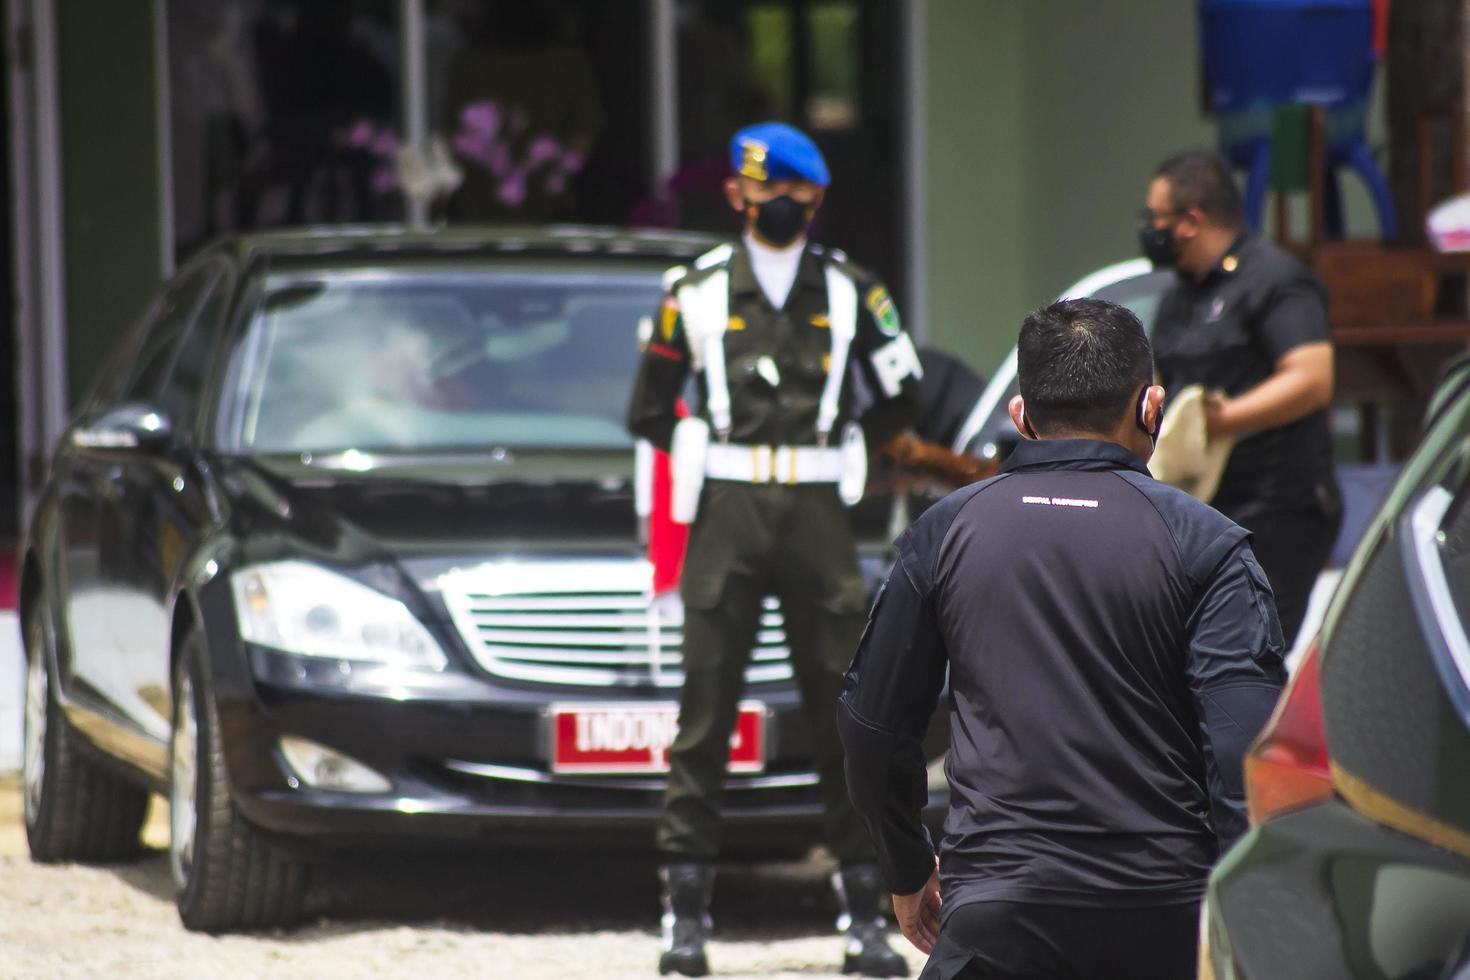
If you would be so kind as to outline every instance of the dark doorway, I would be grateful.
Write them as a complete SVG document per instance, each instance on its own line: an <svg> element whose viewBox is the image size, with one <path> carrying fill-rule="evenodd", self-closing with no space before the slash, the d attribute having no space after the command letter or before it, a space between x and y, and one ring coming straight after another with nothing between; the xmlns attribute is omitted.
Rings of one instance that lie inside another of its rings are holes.
<svg viewBox="0 0 1470 980"><path fill-rule="evenodd" d="M233 231L324 223L401 220L404 208L392 165L399 134L401 78L396 0L169 0L167 11L175 250L181 260L214 236Z"/></svg>
<svg viewBox="0 0 1470 980"><path fill-rule="evenodd" d="M678 0L680 167L669 186L681 226L730 232L735 222L718 187L729 171L728 143L735 129L767 118L790 122L811 134L826 155L834 179L813 237L847 251L854 260L876 271L899 295L903 287L903 132L900 120L903 92L901 5L881 0Z"/></svg>

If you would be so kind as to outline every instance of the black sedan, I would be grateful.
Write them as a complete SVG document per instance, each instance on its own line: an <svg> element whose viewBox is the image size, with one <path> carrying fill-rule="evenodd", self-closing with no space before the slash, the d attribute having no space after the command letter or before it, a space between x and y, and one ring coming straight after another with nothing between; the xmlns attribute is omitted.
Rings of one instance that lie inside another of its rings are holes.
<svg viewBox="0 0 1470 980"><path fill-rule="evenodd" d="M30 847L37 860L113 860L135 855L150 790L171 801L171 857L181 918L190 929L218 930L288 924L300 911L312 847L386 840L651 844L681 676L679 605L651 595L651 568L640 542L640 482L622 417L635 365L638 327L657 308L662 272L712 244L692 236L567 231L288 233L232 239L205 250L176 275L114 352L57 451L23 551L21 600L26 652L24 802ZM725 803L730 843L798 846L818 840L821 808L778 609L771 601L749 667ZM888 503L876 499L855 511L876 563L889 525Z"/></svg>
<svg viewBox="0 0 1470 980"><path fill-rule="evenodd" d="M1266 729L1246 761L1246 787L1253 828L1214 871L1208 895L1201 975L1219 980L1290 977L1302 980L1467 980L1470 976L1470 648L1465 625L1470 618L1470 363L1463 362L1447 376L1433 404L1425 437L1348 565L1317 642L1304 656Z"/></svg>

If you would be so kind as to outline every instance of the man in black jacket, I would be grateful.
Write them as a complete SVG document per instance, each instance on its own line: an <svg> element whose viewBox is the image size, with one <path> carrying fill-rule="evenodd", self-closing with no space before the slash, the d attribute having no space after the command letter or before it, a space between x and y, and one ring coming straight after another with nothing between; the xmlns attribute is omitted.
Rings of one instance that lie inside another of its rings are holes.
<svg viewBox="0 0 1470 980"><path fill-rule="evenodd" d="M1020 394L1009 407L1023 441L997 477L960 490L924 514L896 543L897 562L877 601L847 679L838 712L850 791L877 844L880 863L906 936L931 957L926 977L1193 978L1196 924L1207 873L1224 847L1245 830L1241 757L1271 711L1284 680L1281 631L1269 585L1251 551L1249 534L1213 509L1149 477L1147 468L1165 391L1152 383L1151 349L1140 323L1126 308L1096 300L1061 301L1026 318L1018 344ZM947 678L952 722L947 770L952 796L940 858L919 818L927 793L921 738Z"/></svg>

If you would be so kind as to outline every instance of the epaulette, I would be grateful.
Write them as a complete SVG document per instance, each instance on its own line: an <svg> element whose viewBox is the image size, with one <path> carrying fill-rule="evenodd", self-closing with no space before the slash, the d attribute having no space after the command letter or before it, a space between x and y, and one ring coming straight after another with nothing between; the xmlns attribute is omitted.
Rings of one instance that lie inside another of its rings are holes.
<svg viewBox="0 0 1470 980"><path fill-rule="evenodd" d="M878 281L871 270L853 261L846 252L841 249L823 246L813 246L813 251L827 263L835 267L858 283L872 285Z"/></svg>
<svg viewBox="0 0 1470 980"><path fill-rule="evenodd" d="M841 249L813 243L809 247L816 256L841 264L851 264L851 260L845 252Z"/></svg>
<svg viewBox="0 0 1470 980"><path fill-rule="evenodd" d="M677 284L692 275L709 271L729 263L734 253L733 244L725 243L714 248L695 259L691 266L683 265L672 267L663 273L662 284L665 291L672 291Z"/></svg>

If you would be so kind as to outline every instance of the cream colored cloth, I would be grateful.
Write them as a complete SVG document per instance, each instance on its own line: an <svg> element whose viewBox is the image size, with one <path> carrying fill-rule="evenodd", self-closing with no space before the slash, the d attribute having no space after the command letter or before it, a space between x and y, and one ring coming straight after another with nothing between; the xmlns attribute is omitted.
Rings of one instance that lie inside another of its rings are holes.
<svg viewBox="0 0 1470 980"><path fill-rule="evenodd" d="M1207 502L1214 497L1234 443L1233 437L1208 438L1206 431L1206 390L1201 385L1191 385L1178 392L1171 401L1149 467L1150 471L1156 479L1183 489L1199 500Z"/></svg>

